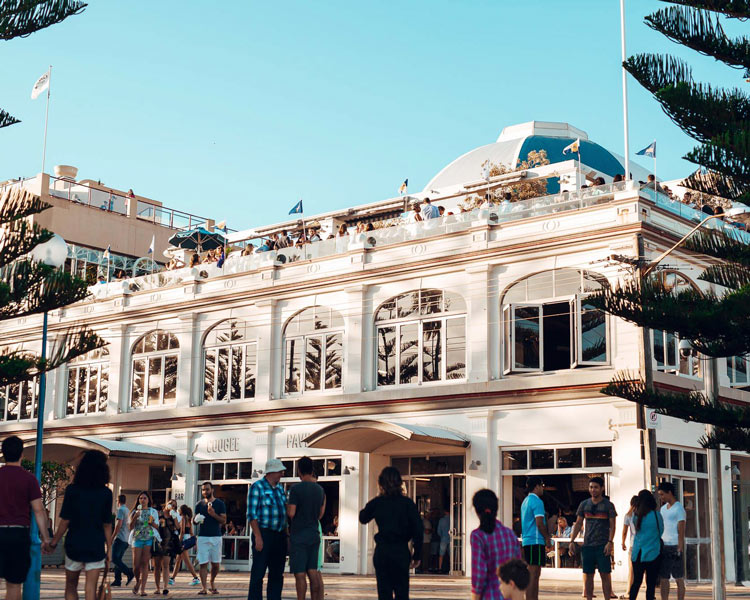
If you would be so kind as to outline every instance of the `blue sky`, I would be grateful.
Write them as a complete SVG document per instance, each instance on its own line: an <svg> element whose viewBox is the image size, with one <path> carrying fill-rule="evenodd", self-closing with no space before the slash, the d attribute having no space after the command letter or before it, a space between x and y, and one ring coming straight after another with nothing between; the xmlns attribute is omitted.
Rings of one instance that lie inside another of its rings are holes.
<svg viewBox="0 0 750 600"><path fill-rule="evenodd" d="M83 14L27 38L0 43L0 105L24 122L0 131L0 180L40 171L45 99L29 100L32 85L51 63L53 68L47 163L78 165L80 178L90 178L161 201L164 205L223 220L236 229L281 221L301 196L307 215L394 196L405 177L416 192L447 163L472 148L495 140L504 126L531 120L566 121L587 131L591 139L622 154L623 140L620 74L619 2L613 0L438 1L425 0L241 2L209 3L186 0L109 2L93 0ZM659 176L669 179L686 175L692 166L679 158L694 145L663 113L651 96L630 79L631 154L657 138ZM743 85L742 73L674 45L642 24L643 16L666 5L652 0L628 0L628 52L671 52L688 58L698 78L722 85Z"/></svg>

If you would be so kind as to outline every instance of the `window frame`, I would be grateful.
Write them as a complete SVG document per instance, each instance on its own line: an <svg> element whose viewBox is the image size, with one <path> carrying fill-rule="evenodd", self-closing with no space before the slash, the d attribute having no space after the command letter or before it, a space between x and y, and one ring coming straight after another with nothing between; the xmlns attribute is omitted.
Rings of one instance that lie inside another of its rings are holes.
<svg viewBox="0 0 750 600"><path fill-rule="evenodd" d="M2 407L2 414L0 414L0 423L23 422L28 422L34 420L38 417L39 379L39 375L34 375L31 379L7 384L0 387L0 395L3 395ZM30 392L32 396L31 401L31 416L21 417L24 390L29 388L31 384ZM11 396L10 391L13 386L17 386L15 398L17 401L17 417L13 419L8 419L8 406Z"/></svg>
<svg viewBox="0 0 750 600"><path fill-rule="evenodd" d="M101 398L102 375L106 369L108 382L109 384L110 366L110 356L107 348L101 348L105 352L97 358L86 359L86 354L68 363L66 370L65 401L64 418L71 418L93 414L105 414L107 411L107 405L110 399L109 386L107 392L107 403L102 410L89 411L89 391L91 379L91 371L92 367L97 367L98 371L96 397L96 405L99 406ZM82 369L86 369L86 383L85 390L86 401L85 403L86 409L83 413L78 411L78 397L80 389L80 383L79 374ZM70 400L70 378L75 372L75 391L73 401L73 412L68 412L68 403Z"/></svg>
<svg viewBox="0 0 750 600"><path fill-rule="evenodd" d="M225 325L232 326L232 322L241 323L244 331L249 329L246 322L239 319L226 319L216 323L208 329L203 339L201 371L202 375L202 393L199 400L201 405L213 405L250 400L254 400L258 377L258 338L248 337L244 334L238 339L206 344L209 335ZM227 369L227 388L226 397L219 399L218 394L219 364L219 351L226 348L228 354ZM238 348L242 351L240 382L240 398L232 398L233 351ZM253 368L255 387L252 396L246 396L247 384L246 376L247 372L249 347L253 347L255 356ZM214 364L212 399L206 400L207 368L209 364L209 352L214 352L213 360Z"/></svg>
<svg viewBox="0 0 750 600"><path fill-rule="evenodd" d="M179 360L180 350L179 341L174 333L160 329L147 332L138 338L133 345L133 349L147 336L153 333L157 334L157 347L158 345L158 335L165 335L174 337L177 342L177 347L138 353L131 351L130 370L130 393L128 401L128 411L149 410L157 409L162 407L175 405L177 401L179 376ZM161 363L159 377L160 377L159 400L150 404L148 400L150 371L151 362L159 358ZM164 397L166 385L165 376L167 359L173 357L176 361L175 397L166 402ZM133 406L133 395L135 391L135 368L136 362L141 360L145 362L143 386L142 406Z"/></svg>

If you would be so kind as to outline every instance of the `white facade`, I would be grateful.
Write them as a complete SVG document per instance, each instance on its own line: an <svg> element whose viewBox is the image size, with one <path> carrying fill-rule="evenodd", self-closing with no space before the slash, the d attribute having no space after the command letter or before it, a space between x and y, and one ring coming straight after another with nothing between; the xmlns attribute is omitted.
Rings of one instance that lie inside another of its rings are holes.
<svg viewBox="0 0 750 600"><path fill-rule="evenodd" d="M372 530L358 525L357 512L375 492L378 471L389 463L411 470L407 486L423 508L447 508L452 518L452 568L459 572L469 572L468 533L478 525L470 503L474 492L486 486L496 491L501 499L501 519L510 526L516 517L520 481L532 472L547 478L550 514L571 514L591 474L605 475L608 494L619 512L617 541L629 500L646 482L636 405L598 392L618 370L638 370L641 350L639 329L615 318L594 316L585 306L585 293L628 276L612 255L637 256L639 239L654 258L693 226L689 209L650 199L631 184L607 185L524 202L522 212L483 209L424 224L400 225L377 232L376 243L352 236L311 257L283 263L273 257L237 257L223 269L186 270L96 288L94 298L50 315L51 338L84 321L109 342L108 353L82 370L83 360L48 376L45 457L70 459L74 448L97 445L96 439L119 439L153 447L154 455L113 449L115 491L132 497L144 488L194 504L199 480L218 481L236 525L242 526L243 496L270 456L290 461L305 454L318 459L331 510L324 519L327 570L345 573L371 572ZM680 479L685 503L691 502L696 535L689 535L688 576L709 580L705 454L698 442L702 427L663 417L656 435L664 460L661 474ZM727 580L736 579L732 464L748 479L750 460L722 451L724 551ZM669 356L654 366L658 386L700 388L703 380L685 373L693 368ZM42 317L27 317L4 323L2 341L38 349ZM229 568L247 568L249 540L244 534L224 541ZM705 265L693 255L676 253L669 264L692 281ZM721 396L746 402L741 371L731 383L723 366ZM8 419L0 425L0 431L34 438L35 419ZM553 557L543 576L579 578L581 572ZM615 579L627 580L627 558L616 544ZM228 320L235 323L222 339L212 328ZM540 337L541 348L536 358L528 335ZM399 295L384 319L381 309ZM6 407L10 405L13 390L6 390Z"/></svg>

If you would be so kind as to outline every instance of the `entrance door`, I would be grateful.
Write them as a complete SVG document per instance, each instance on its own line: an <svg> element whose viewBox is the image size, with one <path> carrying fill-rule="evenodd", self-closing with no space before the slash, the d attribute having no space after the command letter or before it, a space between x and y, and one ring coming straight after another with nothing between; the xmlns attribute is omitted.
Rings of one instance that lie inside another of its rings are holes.
<svg viewBox="0 0 750 600"><path fill-rule="evenodd" d="M693 581L709 581L711 576L710 541L708 526L707 479L681 478L681 500L686 513L685 539L686 579Z"/></svg>
<svg viewBox="0 0 750 600"><path fill-rule="evenodd" d="M463 575L464 571L464 548L465 544L464 521L464 504L465 476L454 474L450 476L451 484L451 508L450 512L451 524L451 574Z"/></svg>

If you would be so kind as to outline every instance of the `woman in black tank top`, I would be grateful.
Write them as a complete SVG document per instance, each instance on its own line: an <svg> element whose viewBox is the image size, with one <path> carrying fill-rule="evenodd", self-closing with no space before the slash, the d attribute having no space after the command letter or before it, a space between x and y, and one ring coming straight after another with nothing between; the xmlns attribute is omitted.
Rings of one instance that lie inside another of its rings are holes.
<svg viewBox="0 0 750 600"><path fill-rule="evenodd" d="M191 561L189 554L189 549L195 546L195 538L192 531L192 520L193 516L192 509L186 505L181 505L179 511L181 518L179 525L180 552L176 556L174 569L172 575L172 581L174 581L181 568L181 564L184 562L187 568L191 573L193 577L193 584L199 583L198 575Z"/></svg>

